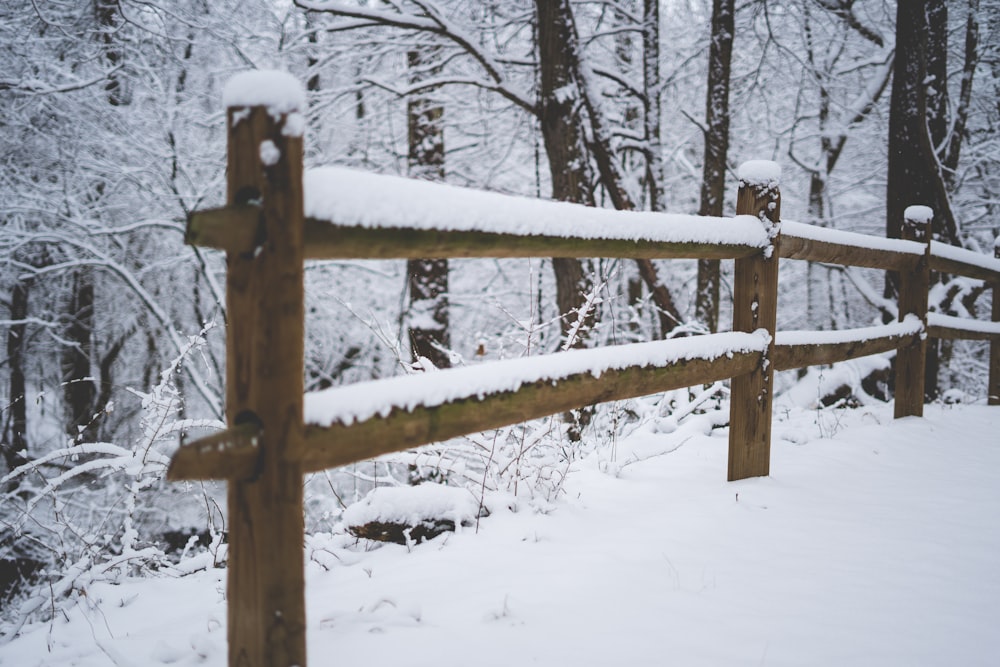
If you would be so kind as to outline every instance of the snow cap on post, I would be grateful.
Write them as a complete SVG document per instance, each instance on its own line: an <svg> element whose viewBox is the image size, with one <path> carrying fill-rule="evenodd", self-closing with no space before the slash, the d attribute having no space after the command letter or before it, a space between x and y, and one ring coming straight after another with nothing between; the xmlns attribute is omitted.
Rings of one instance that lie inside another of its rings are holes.
<svg viewBox="0 0 1000 667"><path fill-rule="evenodd" d="M274 114L285 114L301 110L305 105L305 91L298 79L286 72L275 70L252 70L237 74L228 80L223 90L223 103L226 108L239 107L265 106Z"/></svg>
<svg viewBox="0 0 1000 667"><path fill-rule="evenodd" d="M929 238L929 233L933 216L933 209L927 206L919 205L911 205L904 210L903 231L903 238L907 240L912 240L923 243L926 243Z"/></svg>
<svg viewBox="0 0 1000 667"><path fill-rule="evenodd" d="M930 223L933 218L933 211L931 207L920 205L914 205L907 207L904 211L904 221L909 223L926 224Z"/></svg>
<svg viewBox="0 0 1000 667"><path fill-rule="evenodd" d="M781 173L781 168L779 164L773 161L765 160L751 160L742 163L738 169L738 177L741 183L750 186L757 186L776 187L780 185Z"/></svg>

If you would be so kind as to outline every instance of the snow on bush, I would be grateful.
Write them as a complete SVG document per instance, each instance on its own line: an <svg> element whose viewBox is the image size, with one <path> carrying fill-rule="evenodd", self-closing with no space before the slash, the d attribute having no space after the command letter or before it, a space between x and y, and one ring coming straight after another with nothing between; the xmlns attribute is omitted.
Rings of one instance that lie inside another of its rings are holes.
<svg viewBox="0 0 1000 667"><path fill-rule="evenodd" d="M414 525L424 520L444 518L454 521L456 525L468 524L478 516L478 503L472 494L463 488L426 483L414 486L382 487L374 489L363 499L347 508L342 516L345 524L354 526L371 522L400 523Z"/></svg>
<svg viewBox="0 0 1000 667"><path fill-rule="evenodd" d="M414 486L390 487L376 487L362 500L348 507L341 518L351 533L358 537L407 544L432 538L444 532L453 531L459 527L472 525L480 513L480 505L470 492L463 488L430 483Z"/></svg>

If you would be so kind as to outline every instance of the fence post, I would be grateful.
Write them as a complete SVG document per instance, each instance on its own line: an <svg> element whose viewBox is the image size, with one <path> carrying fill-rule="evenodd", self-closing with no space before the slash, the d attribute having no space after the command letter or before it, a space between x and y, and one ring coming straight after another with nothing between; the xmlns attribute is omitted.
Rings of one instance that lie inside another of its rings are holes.
<svg viewBox="0 0 1000 667"><path fill-rule="evenodd" d="M247 72L230 79L223 97L227 110L228 154L227 172L228 205L251 203L260 206L254 252L227 254L227 325L226 414L229 427L249 420L259 425L257 468L251 479L228 480L228 554L227 589L229 664L279 667L306 666L304 582L304 532L302 467L287 456L302 440L304 323L303 264L302 116L296 111L305 102L300 83L289 75L275 72Z"/></svg>
<svg viewBox="0 0 1000 667"><path fill-rule="evenodd" d="M1000 337L993 337L990 341L988 399L988 405L1000 405ZM992 321L1000 323L1000 280L992 284ZM994 241L994 256L1000 260L1000 235Z"/></svg>
<svg viewBox="0 0 1000 667"><path fill-rule="evenodd" d="M925 330L927 326L928 296L930 285L929 257L930 253L930 233L933 211L927 206L910 206L905 209L901 235L903 239L925 244L924 256L911 271L901 271L899 276L898 321L902 321L907 314L914 314L923 321ZM911 341L901 340L902 344L897 349L895 369L895 396L894 417L922 416L925 397L926 352L927 346L926 333Z"/></svg>
<svg viewBox="0 0 1000 667"><path fill-rule="evenodd" d="M754 256L735 260L733 308L733 330L749 332L764 328L770 336L769 346L760 366L750 373L732 378L731 387L731 406L728 463L728 481L769 474L769 466L773 384L773 357L776 323L780 228L780 166L770 161L749 161L739 167L740 181L736 209L736 215L752 215L760 219L773 243L766 251Z"/></svg>

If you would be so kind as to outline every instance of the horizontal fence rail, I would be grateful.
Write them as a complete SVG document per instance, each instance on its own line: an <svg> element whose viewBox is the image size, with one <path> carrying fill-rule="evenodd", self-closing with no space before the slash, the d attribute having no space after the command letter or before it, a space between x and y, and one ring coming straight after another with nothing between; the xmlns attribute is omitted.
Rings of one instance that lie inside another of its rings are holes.
<svg viewBox="0 0 1000 667"><path fill-rule="evenodd" d="M880 238L856 233L830 229L789 221L782 221L782 240L780 256L785 258L895 271L914 269L925 253L924 245L911 241Z"/></svg>
<svg viewBox="0 0 1000 667"><path fill-rule="evenodd" d="M642 259L731 259L758 254L765 243L755 245L605 237L589 239L539 234L525 235L489 231L417 229L401 227L375 227L347 226L307 217L304 222L304 258L312 260L335 259L499 258L595 257L600 256ZM187 243L238 253L252 252L258 243L257 223L259 208L248 205L195 212L190 218L186 237ZM726 230L758 224L751 218L745 220L719 219L720 234Z"/></svg>
<svg viewBox="0 0 1000 667"><path fill-rule="evenodd" d="M926 337L990 340L988 403L1000 406L1000 246L991 258L928 240L932 212L924 207L907 208L902 239L883 239L780 220L779 168L769 161L743 164L734 219L614 211L331 168L302 171L302 87L286 74L254 72L236 76L226 87L228 142L228 205L190 215L187 242L227 251L227 311L226 430L179 447L167 473L171 480L228 479L229 559L227 573L229 664L305 665L305 631L302 474L602 402L624 399L731 378L728 479L769 475L773 372L896 351L896 417L923 414ZM303 262L308 259L367 259L477 257L596 257L734 259L733 332L697 337L559 353L363 383L306 395L303 391ZM897 323L833 332L776 331L780 257L893 271L899 286ZM931 271L979 279L992 289L992 322L927 313Z"/></svg>

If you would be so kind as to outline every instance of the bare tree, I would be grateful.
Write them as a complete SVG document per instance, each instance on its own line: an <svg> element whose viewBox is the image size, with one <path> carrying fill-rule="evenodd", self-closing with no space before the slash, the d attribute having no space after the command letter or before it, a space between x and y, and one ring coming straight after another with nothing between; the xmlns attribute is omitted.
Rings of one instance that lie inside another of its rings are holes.
<svg viewBox="0 0 1000 667"><path fill-rule="evenodd" d="M734 0L713 0L704 137L704 155L699 214L705 216L722 216L729 144L729 130L730 122L729 99L731 63L734 34ZM716 260L699 260L695 318L713 332L718 331L720 272L720 262Z"/></svg>

